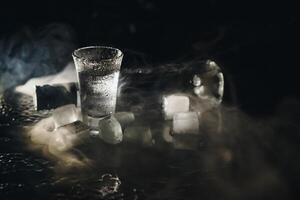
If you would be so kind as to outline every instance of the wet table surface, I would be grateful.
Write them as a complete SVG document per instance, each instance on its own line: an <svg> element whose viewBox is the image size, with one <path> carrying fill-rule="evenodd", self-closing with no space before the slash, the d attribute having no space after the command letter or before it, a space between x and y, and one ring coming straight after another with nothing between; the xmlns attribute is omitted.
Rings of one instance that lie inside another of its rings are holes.
<svg viewBox="0 0 300 200"><path fill-rule="evenodd" d="M299 181L299 166L298 155L299 129L295 124L298 111L286 113L284 109L278 112L279 118L273 117L266 119L256 120L231 107L221 107L223 129L219 132L209 130L201 136L200 143L196 149L188 150L177 149L169 144L159 143L150 147L123 143L116 145L107 144L94 137L89 137L74 149L75 154L80 152L80 159L86 159L92 162L84 167L65 167L63 163L44 154L45 149L32 147L25 134L28 127L41 119L50 115L52 111L35 111L30 97L9 92L1 97L0 130L0 199L142 199L292 199L297 198L297 188ZM214 119L208 115L207 119Z"/></svg>

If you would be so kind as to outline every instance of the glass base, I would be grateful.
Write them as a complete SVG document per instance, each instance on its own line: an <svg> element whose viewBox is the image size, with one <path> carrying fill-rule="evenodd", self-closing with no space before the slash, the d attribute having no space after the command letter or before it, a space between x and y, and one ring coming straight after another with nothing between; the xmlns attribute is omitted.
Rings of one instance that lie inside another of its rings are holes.
<svg viewBox="0 0 300 200"><path fill-rule="evenodd" d="M87 115L83 115L83 122L91 128L90 133L91 136L97 136L99 133L99 121L109 117L111 115L108 115L100 117L94 117Z"/></svg>

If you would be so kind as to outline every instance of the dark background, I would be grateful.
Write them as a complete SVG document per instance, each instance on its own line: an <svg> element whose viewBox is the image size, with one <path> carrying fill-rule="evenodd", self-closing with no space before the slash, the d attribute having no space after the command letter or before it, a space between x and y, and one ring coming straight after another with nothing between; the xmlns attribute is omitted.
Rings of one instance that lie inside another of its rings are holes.
<svg viewBox="0 0 300 200"><path fill-rule="evenodd" d="M236 191L249 199L288 199L290 198L276 194L284 194L286 187L290 190L291 199L299 199L300 171L299 152L299 98L300 94L299 85L299 7L296 2L285 1L281 2L269 1L244 1L208 0L204 1L140 0L127 0L41 1L24 1L10 0L0 2L0 89L5 70L19 78L19 85L31 76L43 75L47 73L53 73L65 66L65 60L72 61L71 52L77 47L91 45L107 45L121 48L127 57L130 53L146 56L148 64L158 65L169 63L178 63L209 58L216 61L223 69L225 74L225 103L230 103L229 88L236 89L237 107L249 114L260 116L249 119L246 115L231 113L230 108L224 119L224 134L213 134L208 142L208 151L200 152L201 159L187 159L184 153L181 158L174 154L180 163L186 164L187 169L212 169L217 173L207 180L201 171L192 193L198 200L198 193L206 195L212 199L221 199L223 194L229 199L234 199ZM7 154L0 170L11 172L0 176L4 180L14 184L18 179L22 183L33 182L28 187L49 178L47 169L43 174L32 172L32 166L19 166L29 171L13 172L20 167L12 164L26 156L25 154L11 160L12 154ZM134 159L124 169L123 176L130 177L127 172L136 173L130 181L137 177L141 184L146 182L142 175L148 174L154 180L152 164L164 174L160 160L165 157L161 154L148 157L138 148L141 160ZM20 133L9 127L1 126L1 138L6 137L6 141L1 139L1 152L18 152L25 141L15 142L12 136ZM37 189L33 187L23 192L12 187L10 194L18 196L31 195L32 189L41 192L36 196L48 197L49 191L54 195L55 191ZM224 168L218 156L223 147L233 153L233 163ZM65 24L54 35L62 38L47 38L47 25L54 23ZM106 154L109 160L114 163L111 152L124 152L113 148L102 156L97 156L101 165ZM45 67L40 64L46 64L46 71L26 74L26 78L16 73ZM11 121L9 116L2 111L0 121ZM175 200L179 188L170 186ZM72 186L71 194L77 195L77 188ZM99 152L99 143L95 143L97 151L91 148L93 152ZM175 180L182 172L174 171ZM288 98L293 98L297 101L284 101ZM271 194L270 198L265 198L264 194ZM29 45L37 40L38 45ZM192 177L194 182L195 175L191 174L187 177ZM84 193L91 188L83 188ZM27 69L12 70L18 67ZM12 51L5 48L13 46ZM227 190L234 187L238 190ZM125 159L128 151L124 151ZM102 148L109 150L106 145ZM280 107L283 101L287 102ZM22 62L24 57L27 62Z"/></svg>
<svg viewBox="0 0 300 200"><path fill-rule="evenodd" d="M151 63L173 63L187 61L197 58L209 58L217 61L225 70L225 78L231 77L237 92L238 106L249 113L272 113L274 109L286 97L299 97L298 80L299 40L297 8L296 4L286 1L279 3L272 1L250 2L238 1L240 2L209 0L205 1L137 0L126 1L122 0L48 1L19 1L14 0L1 3L0 10L1 38L8 37L25 28L37 29L51 23L64 23L74 31L76 46L96 45L108 45L145 54Z"/></svg>

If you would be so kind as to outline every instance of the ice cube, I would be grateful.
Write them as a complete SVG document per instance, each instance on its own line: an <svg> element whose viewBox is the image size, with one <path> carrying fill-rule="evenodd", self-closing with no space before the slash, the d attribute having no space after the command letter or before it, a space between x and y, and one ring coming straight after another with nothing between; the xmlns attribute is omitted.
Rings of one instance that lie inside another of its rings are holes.
<svg viewBox="0 0 300 200"><path fill-rule="evenodd" d="M164 96L163 99L163 108L165 119L172 119L175 113L184 112L188 112L190 104L189 97L183 95L177 94L172 94L174 95Z"/></svg>
<svg viewBox="0 0 300 200"><path fill-rule="evenodd" d="M127 127L124 132L124 141L126 141L130 142L144 145L148 146L153 144L152 138L152 134L150 129L149 127L141 126L129 126L131 127Z"/></svg>
<svg viewBox="0 0 300 200"><path fill-rule="evenodd" d="M198 114L195 112L184 112L182 113L176 113L173 118L173 134L198 134L199 132L199 123Z"/></svg>
<svg viewBox="0 0 300 200"><path fill-rule="evenodd" d="M123 129L127 126L133 122L134 122L135 118L134 114L131 112L118 112L114 114L114 116L118 121L121 125L121 126Z"/></svg>
<svg viewBox="0 0 300 200"><path fill-rule="evenodd" d="M54 120L55 126L55 128L58 128L67 124L69 124L76 121L80 119L79 113L78 112L74 104L71 104L67 105L57 108L54 110L52 115Z"/></svg>
<svg viewBox="0 0 300 200"><path fill-rule="evenodd" d="M103 119L99 121L99 135L103 140L104 141L111 144L116 144L122 142L123 138L122 129L120 124L114 116L111 116L111 117Z"/></svg>

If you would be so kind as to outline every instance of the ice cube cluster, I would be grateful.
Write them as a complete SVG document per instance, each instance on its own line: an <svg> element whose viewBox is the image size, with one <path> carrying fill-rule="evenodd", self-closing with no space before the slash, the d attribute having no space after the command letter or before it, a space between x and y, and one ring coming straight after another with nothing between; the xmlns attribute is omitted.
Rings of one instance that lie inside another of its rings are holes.
<svg viewBox="0 0 300 200"><path fill-rule="evenodd" d="M78 139L78 135L84 133L87 135L91 134L91 129L86 126L82 129L83 125L80 110L73 104L69 104L55 109L52 113L52 116L39 122L31 131L31 139L33 143L47 145L50 153L66 152L74 146ZM175 148L185 148L190 145L181 145L182 138L186 139L192 137L199 135L199 122L200 112L191 111L190 99L188 95L182 94L171 94L162 96L162 105L161 109L163 114L161 121L164 124L162 130L160 130L161 137L165 142L173 144ZM132 112L117 112L96 122L95 126L99 128L96 137L100 138L105 142L111 144L118 144L122 142L141 145L144 146L151 146L155 144L153 126L151 126L151 122L147 123L140 123L140 120L136 120L136 115ZM77 127L81 124L81 129Z"/></svg>
<svg viewBox="0 0 300 200"><path fill-rule="evenodd" d="M172 94L161 97L163 98L162 105L165 122L162 128L161 132L162 138L164 142L169 143L173 145L175 149L192 149L197 148L197 143L200 135L199 126L200 126L199 119L201 116L201 112L192 110L192 107L190 101L190 97L185 94ZM201 80L194 77L194 82L200 86Z"/></svg>

